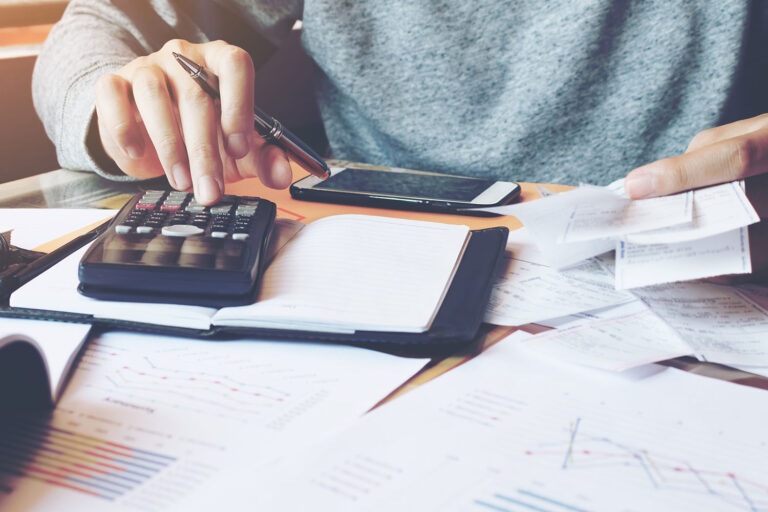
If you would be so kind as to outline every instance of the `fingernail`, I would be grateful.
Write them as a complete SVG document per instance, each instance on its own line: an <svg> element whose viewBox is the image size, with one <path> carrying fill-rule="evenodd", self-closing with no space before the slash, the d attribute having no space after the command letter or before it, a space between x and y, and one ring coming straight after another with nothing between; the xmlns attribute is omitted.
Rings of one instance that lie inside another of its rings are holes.
<svg viewBox="0 0 768 512"><path fill-rule="evenodd" d="M227 152L234 158L241 158L247 154L249 149L248 140L245 134L239 133L228 135L227 140Z"/></svg>
<svg viewBox="0 0 768 512"><path fill-rule="evenodd" d="M651 195L655 192L655 187L653 177L649 174L642 173L627 177L625 181L625 189L630 198L635 199L645 198Z"/></svg>
<svg viewBox="0 0 768 512"><path fill-rule="evenodd" d="M143 151L141 147L137 145L133 144L129 144L123 147L126 156L132 159L140 159L143 153Z"/></svg>
<svg viewBox="0 0 768 512"><path fill-rule="evenodd" d="M206 204L213 204L219 199L221 192L221 187L218 181L214 177L207 175L203 175L197 181L197 194L199 202Z"/></svg>
<svg viewBox="0 0 768 512"><path fill-rule="evenodd" d="M186 190L190 188L191 184L190 178L186 168L183 164L178 163L173 166L171 171L173 179L175 183L175 187L179 190Z"/></svg>

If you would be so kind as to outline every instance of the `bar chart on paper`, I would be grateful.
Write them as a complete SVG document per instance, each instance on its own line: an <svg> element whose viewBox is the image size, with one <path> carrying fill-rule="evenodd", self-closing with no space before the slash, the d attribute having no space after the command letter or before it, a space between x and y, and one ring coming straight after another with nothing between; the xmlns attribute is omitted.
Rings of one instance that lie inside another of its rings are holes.
<svg viewBox="0 0 768 512"><path fill-rule="evenodd" d="M37 480L44 483L69 489L91 496L111 501L134 490L177 461L174 457L113 442L63 429L34 422L7 420L0 428L0 473L12 476L21 476Z"/></svg>
<svg viewBox="0 0 768 512"><path fill-rule="evenodd" d="M89 414L61 407L51 415L12 413L6 414L0 427L0 510L46 510L53 506L69 510L104 507L108 503L127 509L158 511L164 509L211 478L217 473L216 457L223 447L201 445L199 440L181 439L170 433L138 427Z"/></svg>
<svg viewBox="0 0 768 512"><path fill-rule="evenodd" d="M165 511L173 507L186 510L202 495L216 494L217 483L227 479L226 472L248 475L283 455L356 420L389 392L424 365L424 360L398 358L390 355L347 347L269 342L215 342L110 331L93 340L80 355L77 369L51 417L20 417L8 424L0 423L0 508L3 512L95 509Z"/></svg>

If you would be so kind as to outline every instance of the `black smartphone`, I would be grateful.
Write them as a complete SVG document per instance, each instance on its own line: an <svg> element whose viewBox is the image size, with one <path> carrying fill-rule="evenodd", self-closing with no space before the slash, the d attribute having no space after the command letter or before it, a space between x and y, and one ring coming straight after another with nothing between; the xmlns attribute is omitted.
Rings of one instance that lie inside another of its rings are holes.
<svg viewBox="0 0 768 512"><path fill-rule="evenodd" d="M291 197L303 200L349 204L385 208L407 209L448 213L474 214L473 209L496 206L508 203L519 197L520 187L518 183L440 174L399 171L384 171L350 168L331 168L331 177L324 180L311 175L294 183L290 188Z"/></svg>

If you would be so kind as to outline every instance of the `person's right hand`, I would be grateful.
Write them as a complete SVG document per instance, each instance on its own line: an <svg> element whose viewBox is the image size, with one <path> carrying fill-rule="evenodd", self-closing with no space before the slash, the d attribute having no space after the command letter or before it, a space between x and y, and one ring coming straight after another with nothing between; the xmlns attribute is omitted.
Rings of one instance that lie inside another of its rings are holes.
<svg viewBox="0 0 768 512"><path fill-rule="evenodd" d="M180 40L171 40L158 52L134 60L115 73L101 76L96 85L96 109L100 139L106 153L126 174L139 178L150 178L165 174L173 187L179 190L194 189L197 200L204 204L213 204L222 196L224 183L256 176L267 186L273 188L286 188L291 182L291 171L287 158L280 148L266 143L253 129L254 67L249 54L240 48L218 41L202 44L195 44ZM171 53L176 52L195 61L218 76L221 100L216 102L182 69Z"/></svg>

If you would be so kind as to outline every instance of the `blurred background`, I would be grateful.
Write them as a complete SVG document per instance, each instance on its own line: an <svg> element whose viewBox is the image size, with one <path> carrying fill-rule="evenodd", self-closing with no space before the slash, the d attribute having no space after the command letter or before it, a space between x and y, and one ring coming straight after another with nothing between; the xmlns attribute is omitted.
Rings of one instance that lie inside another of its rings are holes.
<svg viewBox="0 0 768 512"><path fill-rule="evenodd" d="M58 168L53 146L47 138L40 122L34 112L30 90L32 70L41 45L53 25L61 16L68 2L64 0L0 0L0 183L32 174Z"/></svg>
<svg viewBox="0 0 768 512"><path fill-rule="evenodd" d="M41 46L54 23L60 19L69 0L0 0L0 183L40 173L58 168L54 147L45 134L43 127L34 111L31 94L31 79L33 67ZM297 22L287 40L265 62L263 57L255 59L260 64L255 83L256 102L266 111L276 117L322 154L327 152L327 141L313 93L313 86L317 69L301 47L301 23Z"/></svg>

